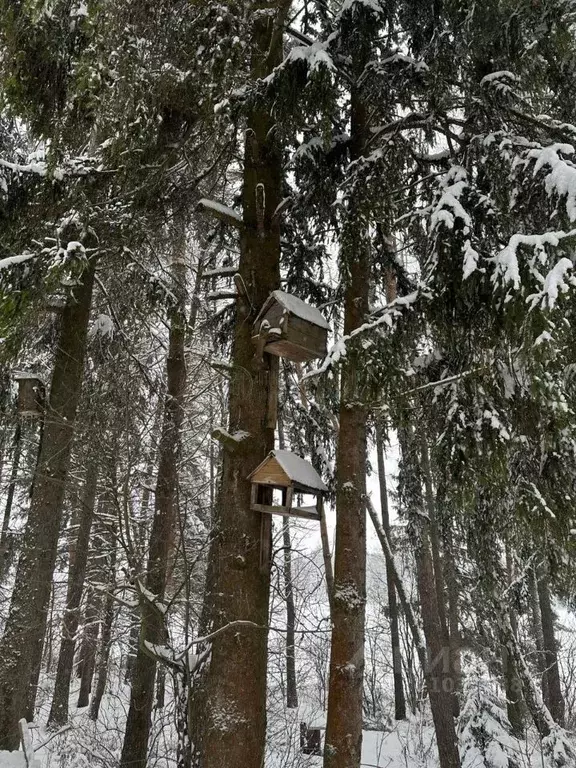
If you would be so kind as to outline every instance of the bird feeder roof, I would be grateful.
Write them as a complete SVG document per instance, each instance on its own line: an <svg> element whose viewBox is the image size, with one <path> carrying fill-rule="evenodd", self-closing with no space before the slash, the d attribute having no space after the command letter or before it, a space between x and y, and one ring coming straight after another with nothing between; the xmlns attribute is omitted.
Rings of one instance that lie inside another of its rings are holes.
<svg viewBox="0 0 576 768"><path fill-rule="evenodd" d="M318 492L327 492L328 488L314 468L309 462L297 455L289 451L285 450L275 449L269 453L265 460L250 474L249 479L253 479L254 483L259 481L257 475L262 475L264 469L269 462L275 460L292 485Z"/></svg>
<svg viewBox="0 0 576 768"><path fill-rule="evenodd" d="M15 381L34 380L43 383L43 379L40 373L33 373L21 371L13 371L13 378Z"/></svg>
<svg viewBox="0 0 576 768"><path fill-rule="evenodd" d="M261 316L266 313L272 303L275 301L283 307L287 311L305 321L329 331L330 326L325 318L319 310L293 295L280 290L274 290L265 303L259 315Z"/></svg>

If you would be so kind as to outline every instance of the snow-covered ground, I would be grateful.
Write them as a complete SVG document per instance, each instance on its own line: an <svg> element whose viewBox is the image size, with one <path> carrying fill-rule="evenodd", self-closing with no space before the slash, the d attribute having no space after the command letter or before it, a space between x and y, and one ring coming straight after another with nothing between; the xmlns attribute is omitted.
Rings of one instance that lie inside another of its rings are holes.
<svg viewBox="0 0 576 768"><path fill-rule="evenodd" d="M57 733L47 731L45 725L51 686L45 682L43 693L44 704L37 722L32 727L33 738L41 768L112 768L117 764L128 705L129 688L118 680L115 692L105 695L99 721L95 723L88 718L86 709L79 710L74 706L78 690L73 690L70 698L71 724ZM507 735L502 723L506 724L505 711L495 698L491 706L479 708L473 700L465 716L466 722L460 730L463 768L547 768L541 757L539 740L531 730L523 741ZM395 722L390 719L378 730L366 730L363 735L362 768L439 768L433 729L429 713L426 709L405 721ZM302 704L298 710L288 710L274 702L273 696L269 712L266 768L320 768L323 757L303 754L300 749L300 721L324 729L326 716L319 707L310 703ZM150 765L156 768L173 768L176 764L176 738L172 708L168 706L156 716ZM0 752L0 768L23 768L22 754L4 755ZM474 743L474 733L479 740L479 745Z"/></svg>

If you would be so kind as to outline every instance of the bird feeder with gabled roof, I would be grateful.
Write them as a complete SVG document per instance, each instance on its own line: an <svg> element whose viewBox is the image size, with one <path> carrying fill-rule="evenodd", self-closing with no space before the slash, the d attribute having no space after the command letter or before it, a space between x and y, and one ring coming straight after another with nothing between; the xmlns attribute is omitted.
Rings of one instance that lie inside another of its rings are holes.
<svg viewBox="0 0 576 768"><path fill-rule="evenodd" d="M321 520L323 494L329 490L311 464L290 451L277 449L270 452L266 458L248 477L252 484L251 495L251 508L256 511L315 520ZM261 490L266 488L276 489L282 491L282 503L278 505L261 503ZM294 505L294 496L295 492L316 496L316 503L312 506L299 507Z"/></svg>
<svg viewBox="0 0 576 768"><path fill-rule="evenodd" d="M13 375L14 380L18 383L18 391L17 408L18 412L21 416L32 417L41 417L44 411L45 397L45 389L43 381L39 378L37 374L22 372L15 372Z"/></svg>
<svg viewBox="0 0 576 768"><path fill-rule="evenodd" d="M266 301L255 320L252 338L257 347L257 356L261 358L264 352L296 362L302 362L325 357L327 353L327 339L330 326L320 311L295 296L280 290L274 290Z"/></svg>

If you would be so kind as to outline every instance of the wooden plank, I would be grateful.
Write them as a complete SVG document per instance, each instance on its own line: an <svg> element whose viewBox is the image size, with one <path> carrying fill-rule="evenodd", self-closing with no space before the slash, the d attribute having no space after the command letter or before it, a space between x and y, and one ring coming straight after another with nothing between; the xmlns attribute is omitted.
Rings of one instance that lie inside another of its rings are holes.
<svg viewBox="0 0 576 768"><path fill-rule="evenodd" d="M285 507L268 505L257 503L257 504L252 505L252 510L270 514L276 514L289 517L297 517L319 521L320 519L316 511L313 512L308 510L297 507L293 507L291 510Z"/></svg>
<svg viewBox="0 0 576 768"><path fill-rule="evenodd" d="M266 485L284 487L291 485L291 482L284 471L275 458L270 458L256 473L252 475L252 482L262 485Z"/></svg>
<svg viewBox="0 0 576 768"><path fill-rule="evenodd" d="M322 328L292 314L290 317L289 327L291 331L299 335L308 337L313 342L317 344L326 343L328 332L326 328Z"/></svg>
<svg viewBox="0 0 576 768"><path fill-rule="evenodd" d="M308 348L295 344L285 339L266 344L264 351L269 354L271 354L296 362L305 362L325 356L325 353L318 350L311 350Z"/></svg>

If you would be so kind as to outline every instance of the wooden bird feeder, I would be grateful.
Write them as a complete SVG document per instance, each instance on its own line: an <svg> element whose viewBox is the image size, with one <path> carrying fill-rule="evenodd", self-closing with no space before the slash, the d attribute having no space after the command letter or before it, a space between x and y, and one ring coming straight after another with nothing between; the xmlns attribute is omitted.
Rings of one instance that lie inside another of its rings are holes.
<svg viewBox="0 0 576 768"><path fill-rule="evenodd" d="M309 754L319 756L323 755L321 745L322 741L321 734L321 728L317 727L310 727L306 722L300 722L300 740L301 752L304 754Z"/></svg>
<svg viewBox="0 0 576 768"><path fill-rule="evenodd" d="M263 306L254 324L253 341L257 347L256 355L260 359L264 352L296 362L302 362L325 357L327 353L328 323L320 311L298 298L280 290L274 290Z"/></svg>
<svg viewBox="0 0 576 768"><path fill-rule="evenodd" d="M298 517L320 521L322 517L323 494L329 490L310 463L293 453L285 450L273 450L267 457L249 476L252 484L251 499L251 508L256 511L293 517ZM278 505L262 503L261 499L265 488L276 489L282 491L282 503ZM294 492L312 495L316 497L315 505L302 507L294 506Z"/></svg>
<svg viewBox="0 0 576 768"><path fill-rule="evenodd" d="M31 374L17 371L14 375L14 379L18 384L18 393L17 408L18 412L21 416L36 417L41 417L44 411L45 393L44 382L35 374Z"/></svg>

